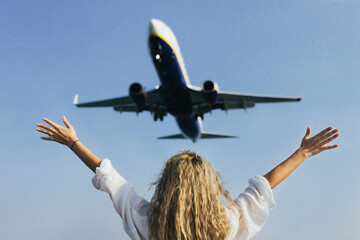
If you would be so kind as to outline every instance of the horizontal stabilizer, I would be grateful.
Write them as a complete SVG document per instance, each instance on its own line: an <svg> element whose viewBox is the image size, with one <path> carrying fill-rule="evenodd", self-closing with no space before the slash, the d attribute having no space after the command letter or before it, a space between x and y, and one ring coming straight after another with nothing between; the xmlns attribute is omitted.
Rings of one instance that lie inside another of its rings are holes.
<svg viewBox="0 0 360 240"><path fill-rule="evenodd" d="M202 139L219 138L238 138L238 136L226 135L214 133L209 133L203 132L200 138ZM165 136L161 137L158 137L158 139L186 139L186 137L184 135L180 134L176 134L174 135Z"/></svg>
<svg viewBox="0 0 360 240"><path fill-rule="evenodd" d="M181 134L177 134L173 135L166 136L160 137L157 138L159 139L185 139L185 137Z"/></svg>
<svg viewBox="0 0 360 240"><path fill-rule="evenodd" d="M227 135L212 133L206 133L204 132L202 133L200 138L202 139L213 138L238 138L238 136Z"/></svg>

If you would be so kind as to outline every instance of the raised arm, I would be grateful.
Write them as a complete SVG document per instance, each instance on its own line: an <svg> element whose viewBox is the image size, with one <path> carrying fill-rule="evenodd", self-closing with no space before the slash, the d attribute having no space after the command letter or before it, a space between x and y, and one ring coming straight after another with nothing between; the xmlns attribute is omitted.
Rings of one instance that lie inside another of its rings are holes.
<svg viewBox="0 0 360 240"><path fill-rule="evenodd" d="M331 126L325 129L316 135L310 138L311 132L310 127L307 127L307 131L303 139L300 147L290 157L263 176L268 180L268 181L272 189L275 187L287 177L306 159L311 156L313 156L325 150L333 149L339 146L337 145L325 146L339 136L338 129L333 129Z"/></svg>
<svg viewBox="0 0 360 240"><path fill-rule="evenodd" d="M83 145L81 141L77 138L76 133L74 129L70 124L64 116L63 121L66 127L64 127L53 122L45 118L43 120L51 126L49 126L42 124L36 124L39 128L35 129L40 132L49 135L47 137L42 136L41 139L49 141L54 141L60 143L69 147L94 173L96 169L100 164L101 160L99 158Z"/></svg>

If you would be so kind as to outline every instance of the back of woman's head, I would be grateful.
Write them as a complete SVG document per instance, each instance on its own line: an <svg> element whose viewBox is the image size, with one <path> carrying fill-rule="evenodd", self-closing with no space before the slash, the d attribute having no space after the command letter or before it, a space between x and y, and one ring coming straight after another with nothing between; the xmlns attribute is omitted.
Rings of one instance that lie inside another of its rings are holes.
<svg viewBox="0 0 360 240"><path fill-rule="evenodd" d="M156 188L150 204L148 215L151 235L152 239L164 240L173 239L225 239L229 229L229 223L221 201L221 195L225 196L229 203L233 203L228 193L223 187L216 171L210 163L195 153L190 151L184 151L174 156L168 160L159 178L154 184Z"/></svg>

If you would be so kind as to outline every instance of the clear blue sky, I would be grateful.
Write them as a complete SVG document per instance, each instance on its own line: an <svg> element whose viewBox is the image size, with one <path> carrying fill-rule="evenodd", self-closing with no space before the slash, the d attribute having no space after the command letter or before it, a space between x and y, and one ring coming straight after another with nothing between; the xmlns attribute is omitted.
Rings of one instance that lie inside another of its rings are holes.
<svg viewBox="0 0 360 240"><path fill-rule="evenodd" d="M2 1L0 9L0 66L1 138L0 143L2 156L0 173L3 181L0 187L1 239L127 239L120 220L106 194L95 190L91 183L92 173L65 147L40 140L34 125L44 117L59 122L64 114L74 126L80 139L101 158L110 158L116 168L142 196L150 182L154 181L164 160L183 149L191 149L203 155L223 174L226 187L235 198L247 185L247 180L256 174L263 174L290 155L299 145L307 126L311 126L314 133L330 125L340 129L339 148L309 159L287 179L274 190L277 207L271 214L264 228L254 239L272 240L291 239L357 239L360 235L360 179L359 172L360 164L358 150L360 127L359 95L360 91L360 1L208 1L179 1L175 4L168 1L24 1ZM148 24L151 18L163 20L172 28L179 42L191 83L198 86L208 79L216 81L222 90L274 95L303 96L300 103L257 105L254 109L224 112L216 111L205 116L204 130L241 136L230 140L204 140L194 144L190 141L158 141L157 137L180 132L170 115L162 122L154 122L149 113L121 115L111 109L78 109L72 105L73 96L78 93L82 102L126 95L130 84L136 81L150 89L160 84L147 49ZM151 198L151 191L145 198Z"/></svg>

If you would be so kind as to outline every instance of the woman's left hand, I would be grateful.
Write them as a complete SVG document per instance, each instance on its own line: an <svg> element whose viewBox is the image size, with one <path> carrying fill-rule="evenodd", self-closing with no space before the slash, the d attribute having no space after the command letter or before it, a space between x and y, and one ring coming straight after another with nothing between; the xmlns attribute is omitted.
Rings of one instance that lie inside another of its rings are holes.
<svg viewBox="0 0 360 240"><path fill-rule="evenodd" d="M310 127L307 127L306 135L304 137L302 141L301 145L299 149L305 156L307 158L311 156L313 156L325 150L329 150L338 147L338 145L337 144L328 146L326 145L335 139L339 136L338 129L334 129L331 127L329 127L325 129L316 135L312 137L310 137L311 133L311 131Z"/></svg>
<svg viewBox="0 0 360 240"><path fill-rule="evenodd" d="M78 139L76 135L76 133L74 129L70 124L65 117L63 117L63 121L65 125L65 127L64 127L53 122L45 118L42 120L44 121L50 125L51 126L49 126L42 124L36 124L36 126L41 127L36 129L37 131L48 135L48 137L46 137L42 136L41 139L50 141L54 141L68 146L69 148Z"/></svg>

